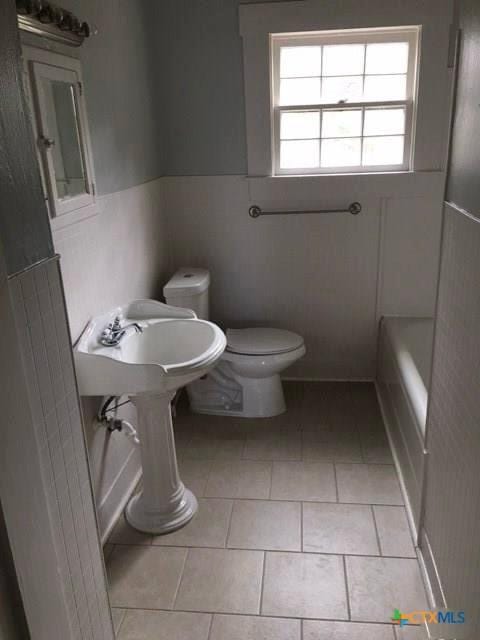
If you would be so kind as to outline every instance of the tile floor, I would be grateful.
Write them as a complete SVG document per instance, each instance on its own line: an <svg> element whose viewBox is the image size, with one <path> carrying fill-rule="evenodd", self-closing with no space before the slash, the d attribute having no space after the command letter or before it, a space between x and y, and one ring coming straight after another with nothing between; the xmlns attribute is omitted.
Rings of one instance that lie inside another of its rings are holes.
<svg viewBox="0 0 480 640"><path fill-rule="evenodd" d="M420 640L426 637L418 626L400 630L389 623L395 607L407 610L426 608L427 602L408 526L402 497L372 384L365 383L285 383L288 413L268 420L249 420L193 415L182 405L174 422L182 481L199 497L199 513L184 529L165 536L147 536L130 529L123 519L116 526L105 549L114 623L120 640Z"/></svg>

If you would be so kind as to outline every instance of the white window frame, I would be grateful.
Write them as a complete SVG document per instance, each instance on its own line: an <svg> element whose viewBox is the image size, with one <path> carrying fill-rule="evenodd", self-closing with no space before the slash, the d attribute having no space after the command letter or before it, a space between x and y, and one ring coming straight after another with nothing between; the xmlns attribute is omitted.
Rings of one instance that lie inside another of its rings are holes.
<svg viewBox="0 0 480 640"><path fill-rule="evenodd" d="M98 212L93 161L84 94L82 73L80 60L52 51L29 46L23 46L24 70L27 96L30 106L32 124L37 145L37 153L42 181L53 230L59 229L97 214ZM71 84L74 96L80 149L85 175L85 192L69 198L59 198L56 185L54 165L50 149L42 143L42 139L54 137L48 127L47 109L42 82L43 77Z"/></svg>
<svg viewBox="0 0 480 640"><path fill-rule="evenodd" d="M270 85L270 101L272 153L272 176L297 176L321 174L338 174L410 171L413 167L413 156L417 99L418 55L421 26L378 29L360 29L299 33L270 34L270 66L271 70ZM406 96L405 100L347 102L343 104L333 103L324 103L304 105L279 106L280 70L280 47L307 45L319 46L328 45L384 43L389 42L409 42ZM362 129L361 144L363 153L363 129L365 108L405 107L406 112L403 163L393 165L382 165L302 168L284 169L280 168L280 118L282 112L303 112L310 111L319 112L321 119L324 111L362 109Z"/></svg>

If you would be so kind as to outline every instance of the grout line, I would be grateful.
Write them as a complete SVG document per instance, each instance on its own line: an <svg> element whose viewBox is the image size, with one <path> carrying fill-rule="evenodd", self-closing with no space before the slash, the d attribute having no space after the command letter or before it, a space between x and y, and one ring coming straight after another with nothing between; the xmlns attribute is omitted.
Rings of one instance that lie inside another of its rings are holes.
<svg viewBox="0 0 480 640"><path fill-rule="evenodd" d="M383 552L377 523L376 519L375 510L373 505L370 505L373 518L374 525L377 542L378 547L380 555L381 556L383 557Z"/></svg>
<svg viewBox="0 0 480 640"><path fill-rule="evenodd" d="M260 593L259 610L259 614L257 615L262 615L263 604L264 588L265 577L266 567L266 556L267 554L265 550L263 553L262 578L261 579Z"/></svg>
<svg viewBox="0 0 480 640"><path fill-rule="evenodd" d="M334 462L333 467L334 477L335 487L336 499L336 503L340 503L339 496L338 481L337 476L337 472L336 465Z"/></svg>
<svg viewBox="0 0 480 640"><path fill-rule="evenodd" d="M274 465L273 461L270 461L270 472L269 481L270 479L269 486L268 499L271 500L273 485L273 469Z"/></svg>
<svg viewBox="0 0 480 640"><path fill-rule="evenodd" d="M235 502L233 499L232 501L229 519L225 541L225 549L229 549L228 545L231 529L233 518L233 513L235 506Z"/></svg>
<svg viewBox="0 0 480 640"><path fill-rule="evenodd" d="M304 519L304 513L303 509L304 507L303 502L300 502L300 523L301 541L300 539L301 545L301 551L303 554L304 550L304 523L303 525Z"/></svg>
<svg viewBox="0 0 480 640"><path fill-rule="evenodd" d="M320 617L312 618L307 618L299 616L284 616L265 614L266 615L244 612L208 611L204 611L184 609L172 610L174 609L154 609L146 607L134 607L124 606L112 608L122 608L126 611L143 611L156 612L179 613L192 613L210 615L213 617L217 615L233 617L249 617L278 620L291 620L319 622L336 622L349 623L352 625L381 625L386 628L392 628L392 623L375 620L367 621L347 620L344 618L324 618ZM413 624L409 626L416 628L423 628L423 625Z"/></svg>
<svg viewBox="0 0 480 640"><path fill-rule="evenodd" d="M156 545L151 548L162 549L184 549L188 551L195 549L200 550L205 549L223 551L247 551L263 553L285 553L298 555L305 554L311 556L315 555L324 556L344 556L347 558L363 558L386 559L390 559L410 561L417 561L416 556L401 556L391 555L369 554L361 554L334 552L300 551L289 549L279 549L252 547L233 547L197 546L193 545L189 546L184 546L177 544L169 545ZM139 549L145 549L148 545L114 545L120 547L136 547ZM121 605L115 608L122 608Z"/></svg>
<svg viewBox="0 0 480 640"><path fill-rule="evenodd" d="M123 613L118 629L115 629L115 625L113 624L114 629L115 637L118 637L120 633L122 627L126 618L127 612L126 610L122 608L123 609ZM110 607L112 615L112 624L113 622L113 609L117 607Z"/></svg>
<svg viewBox="0 0 480 640"><path fill-rule="evenodd" d="M215 615L214 613L211 613L209 628L207 636L207 640L210 640L211 638L212 631L213 627L213 623Z"/></svg>
<svg viewBox="0 0 480 640"><path fill-rule="evenodd" d="M351 610L350 597L348 580L347 571L346 560L346 556L344 555L343 554L342 559L344 574L345 585L346 599L348 615L348 619L350 622L352 618L351 615Z"/></svg>
<svg viewBox="0 0 480 640"><path fill-rule="evenodd" d="M180 588L180 586L184 576L185 567L186 565L187 559L190 553L190 548L186 548L185 558L184 559L181 572L180 573L178 583L175 592L172 605L172 610L176 610L175 609L176 602Z"/></svg>

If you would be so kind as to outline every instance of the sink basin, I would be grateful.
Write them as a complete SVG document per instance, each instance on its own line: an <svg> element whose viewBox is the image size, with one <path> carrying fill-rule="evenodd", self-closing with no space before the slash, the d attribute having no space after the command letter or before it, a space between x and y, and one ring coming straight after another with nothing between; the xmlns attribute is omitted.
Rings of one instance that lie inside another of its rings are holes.
<svg viewBox="0 0 480 640"><path fill-rule="evenodd" d="M212 323L197 319L193 311L173 307L156 301L138 300L91 320L76 345L74 351L80 395L134 395L153 392L174 391L201 376L214 365L225 349L226 340L222 331ZM135 322L142 327L142 333L138 333L133 329L129 330L118 346L107 347L100 344L99 338L104 328L118 315L123 326Z"/></svg>
<svg viewBox="0 0 480 640"><path fill-rule="evenodd" d="M178 389L208 372L216 363L226 347L226 337L215 324L198 319L193 311L177 308L152 300L136 300L90 321L73 349L80 395L118 396L129 395L137 410L137 431L139 436L143 476L142 490L130 499L124 515L132 526L141 531L156 534L167 533L186 525L196 513L198 506L195 496L183 484L179 476L171 414L171 401ZM118 317L122 328L134 323L143 329L140 334L133 327L127 329L118 346L104 346L100 341L103 330Z"/></svg>

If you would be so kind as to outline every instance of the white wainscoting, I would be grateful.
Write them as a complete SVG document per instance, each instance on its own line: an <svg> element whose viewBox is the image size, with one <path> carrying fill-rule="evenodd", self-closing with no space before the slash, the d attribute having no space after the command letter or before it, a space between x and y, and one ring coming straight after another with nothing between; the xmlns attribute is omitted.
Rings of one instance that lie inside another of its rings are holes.
<svg viewBox="0 0 480 640"><path fill-rule="evenodd" d="M158 298L168 274L169 260L169 247L163 210L161 180L156 180L126 190L98 198L99 214L54 232L53 236L56 251L60 254L68 315L72 338L76 340L91 317L135 298ZM83 398L83 410L89 456L100 529L102 540L107 535L139 477L140 471L139 450L121 433L108 434L105 428L96 426L95 420L101 401L100 397ZM134 408L123 408L119 416L135 423L136 417Z"/></svg>
<svg viewBox="0 0 480 640"><path fill-rule="evenodd" d="M50 630L48 634L39 633L38 638L97 640L113 640L113 631L102 555L98 534L70 341L66 320L63 293L57 258L38 264L9 280L9 288L28 395L26 408L31 412L31 433L34 437L34 444L27 436L30 421L22 422L15 439L28 445L23 453L24 466L22 473L27 480L24 484L30 492L30 504L21 498L18 486L19 479L10 478L12 496L18 495L18 506L23 505L23 530L30 536L45 536L45 543L49 542L41 520L35 516L38 504L46 503L44 517L49 517L54 553L38 541L39 556L27 558L28 574L20 575L20 589L28 593L36 585L32 608L27 611L30 629L40 629L37 625L56 595L53 580L43 592L36 582L39 575L46 587L50 570L42 566L47 561L52 568L64 597L57 601L57 612L50 611ZM35 482L34 469L39 463L43 480ZM15 454L11 445L10 460L1 465L7 468ZM14 555L16 561L22 569L24 557L20 560ZM66 612L69 630L63 626ZM65 612L59 606L61 599L65 604ZM36 607L41 609L32 620ZM51 623L52 619L56 620L54 632ZM39 593L48 597L44 603ZM21 543L22 534L13 546ZM9 526L16 519L9 518Z"/></svg>
<svg viewBox="0 0 480 640"><path fill-rule="evenodd" d="M372 379L375 375L378 320L385 313L396 315L433 315L437 280L444 177L442 171L366 176L327 176L319 178L281 178L251 179L239 176L172 177L163 179L163 194L172 251L172 266L202 266L210 269L212 277L211 293L212 319L224 326L269 325L289 329L304 335L308 355L288 371L289 376L311 379ZM342 207L354 200L360 200L364 209L359 216L340 214L277 216L252 219L247 215L250 204L259 204L262 208L287 209Z"/></svg>

